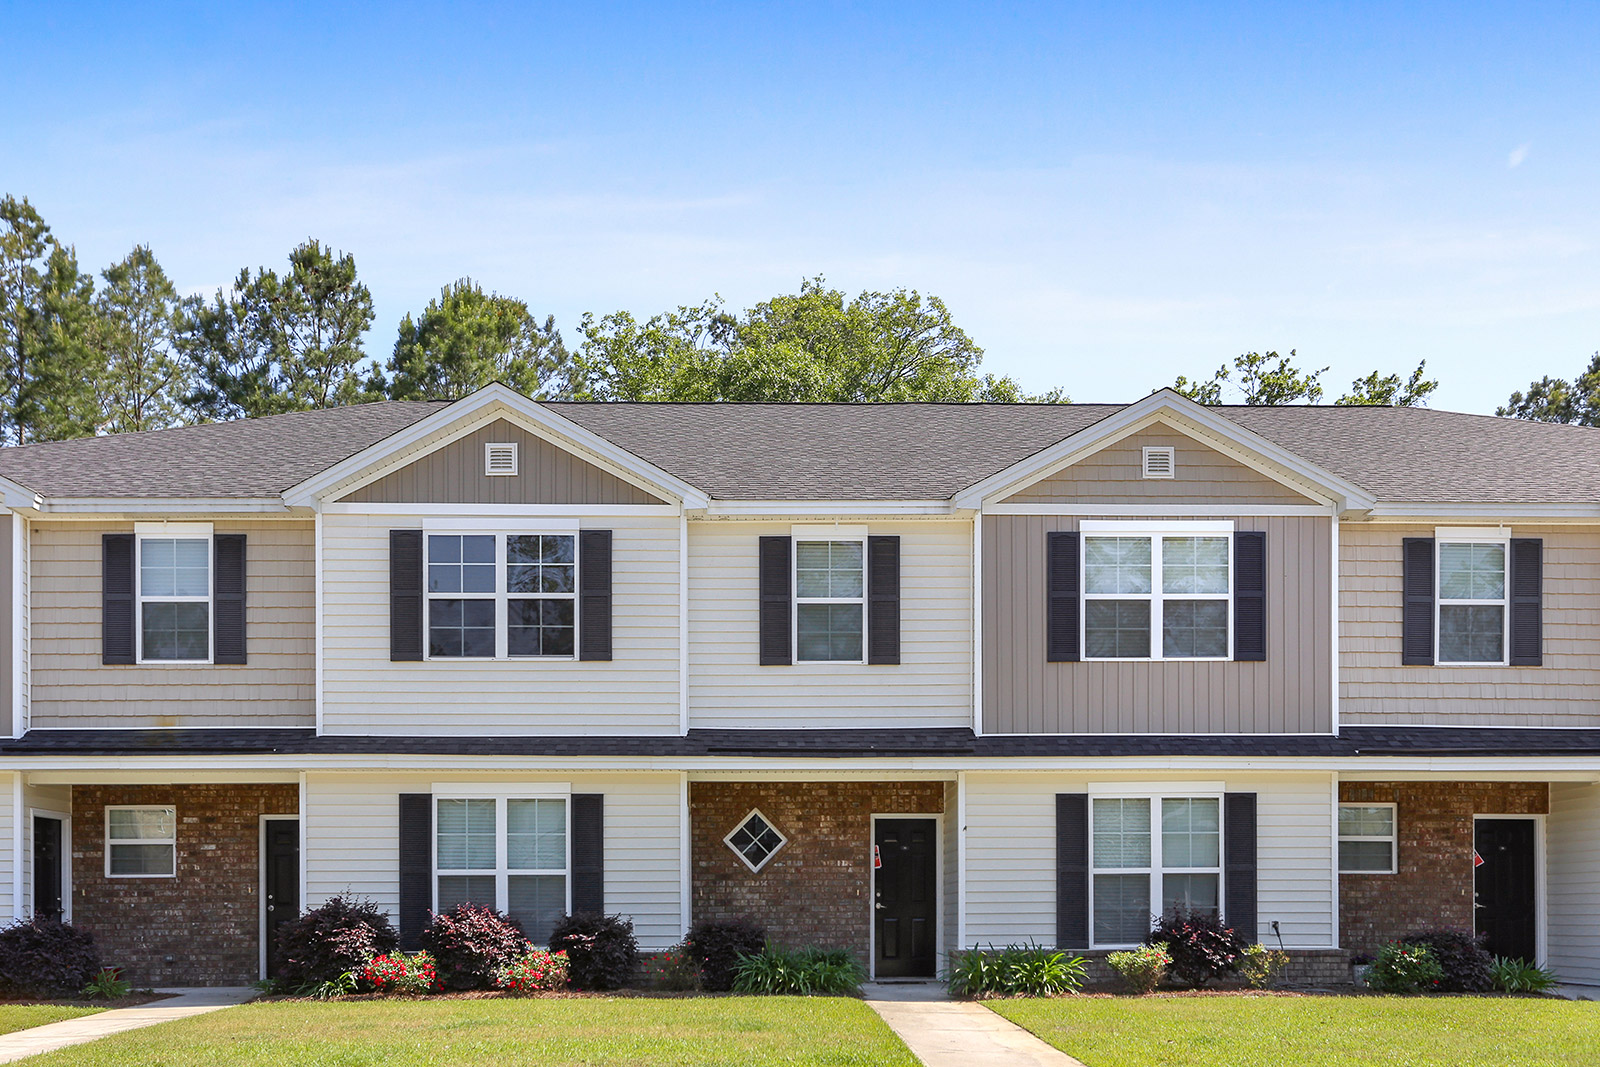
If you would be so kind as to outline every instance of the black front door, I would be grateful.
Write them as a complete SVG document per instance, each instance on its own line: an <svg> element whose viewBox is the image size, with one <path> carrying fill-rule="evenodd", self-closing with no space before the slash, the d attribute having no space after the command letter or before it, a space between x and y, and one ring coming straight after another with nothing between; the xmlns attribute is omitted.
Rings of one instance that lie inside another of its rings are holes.
<svg viewBox="0 0 1600 1067"><path fill-rule="evenodd" d="M934 977L936 968L937 824L934 819L877 819L874 840L874 902L875 970L877 977Z"/></svg>
<svg viewBox="0 0 1600 1067"><path fill-rule="evenodd" d="M44 919L59 920L63 914L63 861L62 820L43 816L33 816L33 897L35 914Z"/></svg>
<svg viewBox="0 0 1600 1067"><path fill-rule="evenodd" d="M1484 936L1487 949L1494 955L1535 961L1537 949L1537 876L1536 821L1531 819L1477 819L1474 846L1482 862L1475 868L1475 899L1476 931Z"/></svg>
<svg viewBox="0 0 1600 1067"><path fill-rule="evenodd" d="M264 843L265 898L263 904L265 911L266 956L267 978L275 976L277 968L277 931L280 924L297 918L300 910L299 889L299 822L294 819L270 819L265 822Z"/></svg>

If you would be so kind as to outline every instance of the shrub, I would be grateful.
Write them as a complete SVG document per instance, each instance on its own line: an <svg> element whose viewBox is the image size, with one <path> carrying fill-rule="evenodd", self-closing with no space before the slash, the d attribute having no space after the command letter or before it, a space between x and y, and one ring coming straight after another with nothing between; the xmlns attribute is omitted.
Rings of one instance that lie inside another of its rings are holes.
<svg viewBox="0 0 1600 1067"><path fill-rule="evenodd" d="M1112 952L1107 955L1106 962L1119 976L1127 988L1133 993L1142 994L1153 992L1165 977L1172 960L1165 944L1144 945L1133 950Z"/></svg>
<svg viewBox="0 0 1600 1067"><path fill-rule="evenodd" d="M582 913L565 917L556 924L548 944L552 951L565 951L569 961L569 979L574 988L590 990L613 990L621 987L633 977L638 962L638 949L632 922L619 916L594 913Z"/></svg>
<svg viewBox="0 0 1600 1067"><path fill-rule="evenodd" d="M1407 935L1400 940L1408 944L1427 946L1444 973L1439 987L1440 991L1475 993L1491 991L1494 987L1493 958L1474 935L1467 931L1455 928L1438 928Z"/></svg>
<svg viewBox="0 0 1600 1067"><path fill-rule="evenodd" d="M442 914L435 914L421 936L423 946L435 960L439 981L443 988L453 990L471 990L491 987L496 970L527 954L531 945L513 920L491 909L476 904L464 903Z"/></svg>
<svg viewBox="0 0 1600 1067"><path fill-rule="evenodd" d="M360 972L359 980L375 992L385 994L418 995L433 992L438 986L437 970L434 960L426 951L409 956L402 952L377 956L368 961Z"/></svg>
<svg viewBox="0 0 1600 1067"><path fill-rule="evenodd" d="M1063 952L1028 945L1009 945L1002 948L975 949L963 952L954 958L947 982L952 995L974 997L1001 995L1051 996L1075 992L1081 987L1087 975L1086 962L1082 957L1069 957Z"/></svg>
<svg viewBox="0 0 1600 1067"><path fill-rule="evenodd" d="M80 991L80 995L88 999L97 999L114 1000L123 998L131 994L132 984L121 977L122 969L106 967L99 970L87 984Z"/></svg>
<svg viewBox="0 0 1600 1067"><path fill-rule="evenodd" d="M1270 949L1259 943L1248 946L1239 959L1237 965L1238 969L1252 988L1259 989L1273 988L1291 960L1286 952Z"/></svg>
<svg viewBox="0 0 1600 1067"><path fill-rule="evenodd" d="M293 992L306 992L323 983L336 981L343 975L360 969L372 957L392 952L397 947L398 937L386 914L371 900L336 895L320 906L281 926L277 936L279 952L278 987Z"/></svg>
<svg viewBox="0 0 1600 1067"><path fill-rule="evenodd" d="M1378 992L1398 994L1411 994L1436 989L1444 977L1445 972L1428 947L1421 945L1394 942L1384 946L1378 953L1368 973L1366 981L1368 986Z"/></svg>
<svg viewBox="0 0 1600 1067"><path fill-rule="evenodd" d="M651 983L661 989L672 991L692 991L700 988L700 974L698 965L686 944L681 943L666 951L656 955L646 962L645 968L646 974Z"/></svg>
<svg viewBox="0 0 1600 1067"><path fill-rule="evenodd" d="M1146 944L1165 943L1172 958L1171 973L1180 980L1194 987L1204 986L1211 979L1235 970L1248 945L1244 938L1211 912L1176 909L1163 915L1147 939Z"/></svg>
<svg viewBox="0 0 1600 1067"><path fill-rule="evenodd" d="M520 994L555 991L566 988L569 980L569 960L566 952L532 949L526 954L499 967L494 973L494 984L497 988Z"/></svg>
<svg viewBox="0 0 1600 1067"><path fill-rule="evenodd" d="M735 974L733 991L746 994L783 995L847 994L856 993L867 976L865 969L848 950L810 948L790 949L768 942L758 954L742 957Z"/></svg>
<svg viewBox="0 0 1600 1067"><path fill-rule="evenodd" d="M1552 972L1517 958L1495 957L1492 964L1492 976L1495 989L1508 993L1545 993L1559 983L1558 977Z"/></svg>
<svg viewBox="0 0 1600 1067"><path fill-rule="evenodd" d="M701 986L709 992L727 992L731 990L742 958L759 954L764 950L765 932L763 928L745 920L720 921L705 920L694 923L683 945L697 965Z"/></svg>
<svg viewBox="0 0 1600 1067"><path fill-rule="evenodd" d="M35 918L19 921L0 931L0 989L8 993L32 996L68 997L78 994L102 970L102 963L92 935L60 921Z"/></svg>

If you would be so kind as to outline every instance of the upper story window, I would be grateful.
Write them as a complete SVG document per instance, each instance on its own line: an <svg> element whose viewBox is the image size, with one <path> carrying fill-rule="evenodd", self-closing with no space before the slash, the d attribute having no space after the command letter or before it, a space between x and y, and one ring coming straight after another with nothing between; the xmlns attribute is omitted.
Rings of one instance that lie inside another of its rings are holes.
<svg viewBox="0 0 1600 1067"><path fill-rule="evenodd" d="M106 876L111 877L171 877L175 875L176 814L174 807L121 805L106 807Z"/></svg>
<svg viewBox="0 0 1600 1067"><path fill-rule="evenodd" d="M1201 522L1160 525L1085 521L1083 525L1083 645L1087 659L1223 659L1231 657L1232 526L1228 523Z"/></svg>
<svg viewBox="0 0 1600 1067"><path fill-rule="evenodd" d="M1217 914L1221 899L1221 798L1217 796L1134 796L1092 798L1091 833L1092 878L1091 889L1092 940L1097 948L1140 943L1151 932L1151 917L1176 910Z"/></svg>
<svg viewBox="0 0 1600 1067"><path fill-rule="evenodd" d="M174 528L167 532L138 534L137 592L139 605L139 661L144 662L210 662L211 654L212 606L212 546L209 526L189 530Z"/></svg>
<svg viewBox="0 0 1600 1067"><path fill-rule="evenodd" d="M431 533L427 534L428 654L430 658L574 657L576 643L577 536L571 533Z"/></svg>
<svg viewBox="0 0 1600 1067"><path fill-rule="evenodd" d="M865 539L817 540L796 539L795 546L795 662L864 662L865 578L864 571Z"/></svg>
<svg viewBox="0 0 1600 1067"><path fill-rule="evenodd" d="M1437 546L1437 655L1439 663L1472 663L1503 664L1506 660L1506 612L1508 539L1458 540L1440 539Z"/></svg>

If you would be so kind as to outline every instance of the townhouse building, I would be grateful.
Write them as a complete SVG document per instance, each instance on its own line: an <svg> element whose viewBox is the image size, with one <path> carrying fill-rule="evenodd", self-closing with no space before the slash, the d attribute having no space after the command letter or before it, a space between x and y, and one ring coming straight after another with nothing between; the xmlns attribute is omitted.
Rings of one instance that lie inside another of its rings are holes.
<svg viewBox="0 0 1600 1067"><path fill-rule="evenodd" d="M564 912L598 909L631 917L644 951L667 949L695 918L753 917L782 941L850 947L880 976L932 976L959 947L1027 941L1089 951L1136 944L1156 914L1175 906L1214 909L1253 938L1288 949L1304 976L1341 974L1348 956L1425 925L1475 928L1497 953L1538 959L1572 982L1600 982L1600 431L1419 409L1203 407L1167 390L1128 405L687 405L537 403L496 385L455 403L388 403L0 450L0 590L0 789L0 914L70 918L140 983L243 983L272 973L275 925L336 893L371 897L412 945L430 913L470 899L510 913L538 941Z"/></svg>

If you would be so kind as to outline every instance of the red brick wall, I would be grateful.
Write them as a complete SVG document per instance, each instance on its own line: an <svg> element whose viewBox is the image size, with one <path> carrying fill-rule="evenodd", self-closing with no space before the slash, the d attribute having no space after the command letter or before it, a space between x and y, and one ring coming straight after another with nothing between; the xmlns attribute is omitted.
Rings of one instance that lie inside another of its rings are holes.
<svg viewBox="0 0 1600 1067"><path fill-rule="evenodd" d="M1386 942L1425 927L1450 926L1471 930L1473 922L1473 815L1548 813L1548 786L1544 783L1408 782L1391 783L1344 782L1340 786L1340 801L1352 803L1397 803L1397 874L1340 874L1340 925L1342 946L1358 952L1372 952Z"/></svg>
<svg viewBox="0 0 1600 1067"><path fill-rule="evenodd" d="M770 937L787 944L848 948L866 961L870 944L871 815L876 814L938 814L944 811L944 782L693 782L690 787L693 915L695 920L749 918L765 926ZM789 841L760 871L753 874L722 839L742 821L752 808L758 808Z"/></svg>
<svg viewBox="0 0 1600 1067"><path fill-rule="evenodd" d="M107 965L125 967L135 985L243 985L259 979L259 815L297 813L298 788L291 784L202 784L161 786L73 786L72 837L73 923L92 932ZM106 878L104 851L104 806L120 804L175 805L177 818L176 878Z"/></svg>

